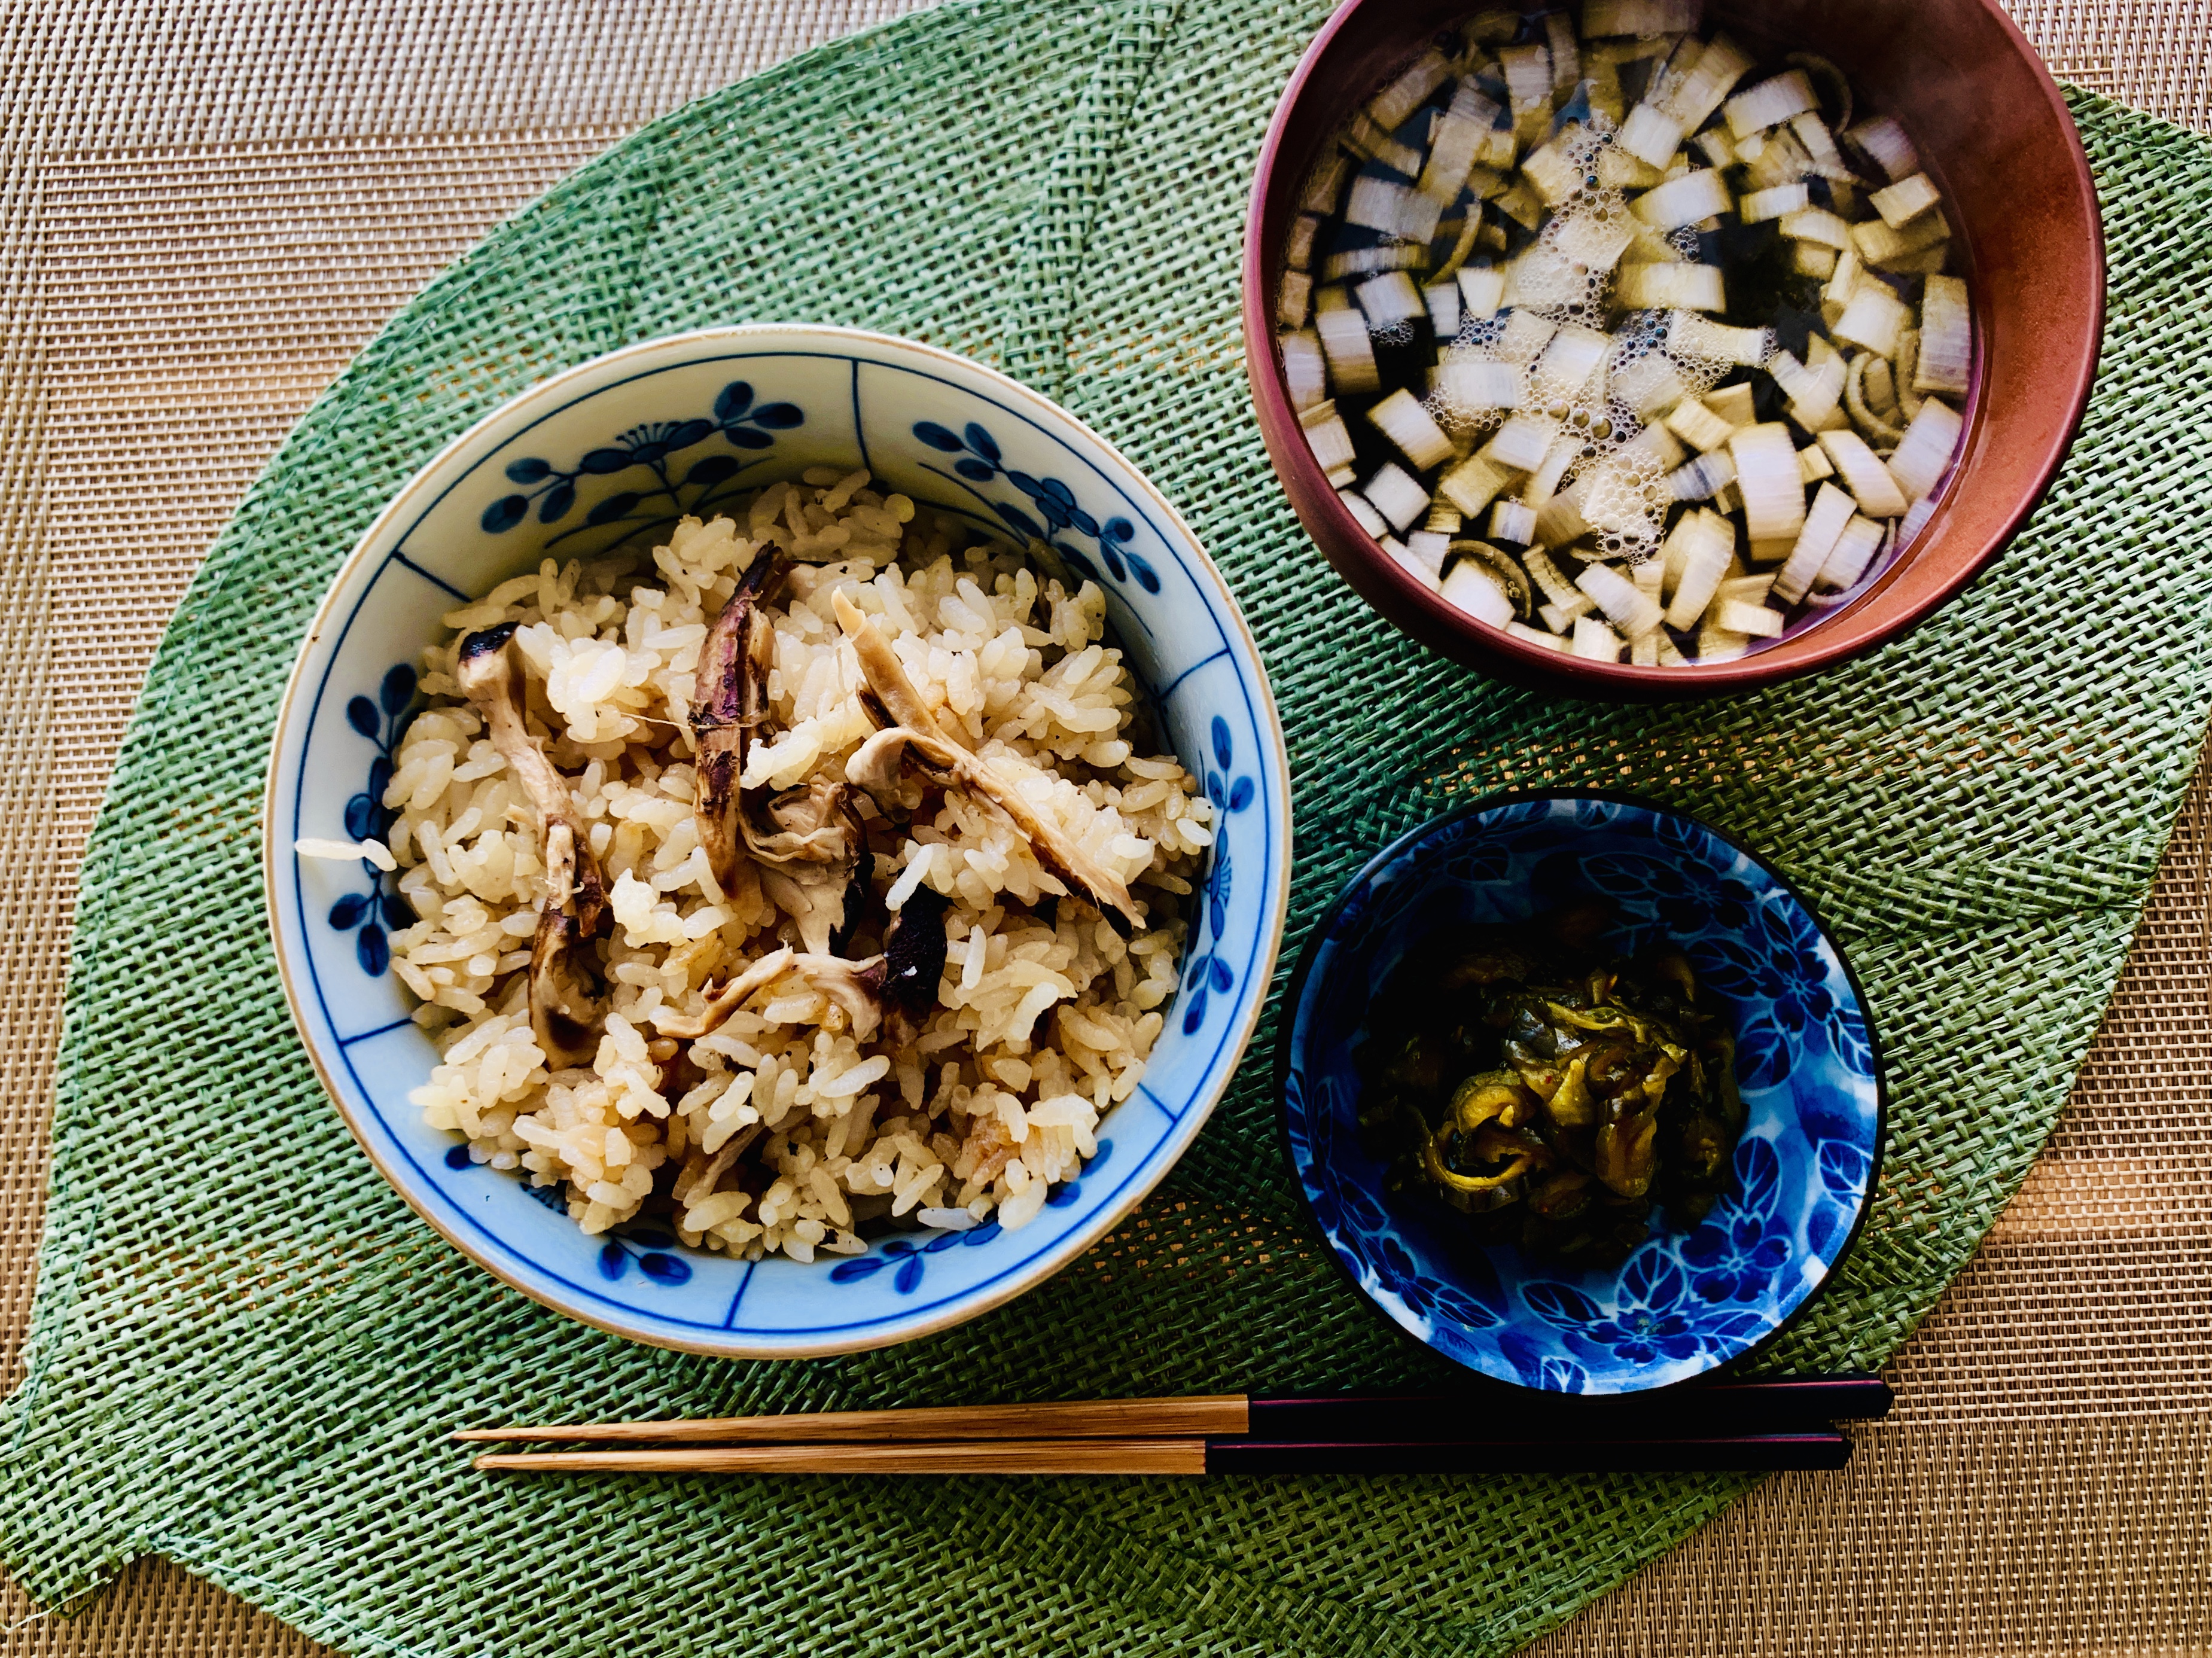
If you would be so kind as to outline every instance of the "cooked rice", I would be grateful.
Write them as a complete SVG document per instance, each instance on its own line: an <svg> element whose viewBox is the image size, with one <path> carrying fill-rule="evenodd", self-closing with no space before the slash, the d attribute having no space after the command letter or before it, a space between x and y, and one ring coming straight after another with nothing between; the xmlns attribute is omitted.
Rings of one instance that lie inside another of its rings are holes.
<svg viewBox="0 0 2212 1658"><path fill-rule="evenodd" d="M392 969L416 996L444 1059L413 1097L432 1127L465 1135L472 1159L563 1190L568 1212L590 1234L647 1214L665 1215L686 1242L746 1256L860 1253L864 1223L885 1215L940 1227L1022 1226L1093 1152L1099 1118L1137 1086L1175 987L1184 927L1176 913L1212 838L1211 806L1176 759L1133 752L1137 701L1119 650L1103 644L1104 596L1090 582L1073 592L1004 544L966 545L963 527L849 476L822 469L763 489L735 519L684 520L650 557L544 566L443 618L454 635L422 657L428 705L406 731L384 803L399 813L388 841L419 922L392 937ZM913 1047L855 1041L842 1011L801 976L777 981L710 1035L681 1044L658 1029L699 1013L711 989L798 934L764 896L723 892L696 835L689 710L702 644L743 572L770 548L834 564L796 567L776 604L771 726L750 752L746 786L844 780L846 762L874 728L859 697L860 667L830 611L840 587L889 635L921 695L978 752L1024 762L1024 791L1047 820L1137 890L1152 919L1126 941L1085 903L1050 902L1062 890L998 809L955 790L902 826L865 807L877 895L896 913L921 883L949 899L945 973ZM598 946L611 1001L592 1065L552 1072L532 1031L526 968L544 881L540 823L453 677L461 635L517 622L532 726L568 785L608 884L614 923ZM1012 1150L1000 1173L978 1180L978 1162Z"/></svg>

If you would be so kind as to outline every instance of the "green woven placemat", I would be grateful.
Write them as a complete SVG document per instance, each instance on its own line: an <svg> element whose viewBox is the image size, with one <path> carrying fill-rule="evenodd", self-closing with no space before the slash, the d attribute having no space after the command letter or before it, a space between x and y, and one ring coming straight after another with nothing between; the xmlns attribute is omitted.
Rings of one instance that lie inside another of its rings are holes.
<svg viewBox="0 0 2212 1658"><path fill-rule="evenodd" d="M1811 891L1850 944L1893 1062L1892 1148L1871 1224L1836 1288L1772 1357L1778 1367L1880 1362L1924 1313L2024 1175L2061 1102L2125 950L2203 727L2212 328L2212 148L2086 94L2074 102L2099 173L2113 258L2112 318L2095 405L2062 482L1996 573L1912 639L1820 680L1722 704L1651 712L1562 704L1483 683L1422 653L1383 626L1333 578L1280 500L1244 404L1235 300L1244 191L1267 112L1325 3L988 1L949 6L811 54L641 131L518 216L405 308L306 417L214 549L162 646L84 868L29 1376L0 1420L0 1559L35 1596L73 1602L137 1552L160 1551L326 1641L367 1653L1445 1654L1501 1652L1565 1616L1742 1491L1738 1479L1042 1481L487 1480L441 1439L459 1422L1153 1392L1421 1384L1443 1373L1357 1301L1310 1241L1274 1146L1265 1027L1229 1101L1165 1187L1111 1240L1041 1290L962 1329L885 1353L779 1365L724 1363L640 1348L565 1322L495 1284L418 1224L356 1150L298 1051L263 933L254 820L277 694L308 615L337 563L403 478L483 410L537 379L623 342L705 324L805 318L902 332L1003 363L1104 430L1180 502L1231 579L1266 651L1291 741L1299 826L1290 946L1368 849L1451 797L1512 784L1604 783L1677 802L1763 850Z"/></svg>

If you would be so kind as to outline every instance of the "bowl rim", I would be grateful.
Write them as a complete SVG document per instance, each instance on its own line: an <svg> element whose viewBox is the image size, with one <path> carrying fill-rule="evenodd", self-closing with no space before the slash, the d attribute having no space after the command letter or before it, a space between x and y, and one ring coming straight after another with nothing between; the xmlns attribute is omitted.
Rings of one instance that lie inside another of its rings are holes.
<svg viewBox="0 0 2212 1658"><path fill-rule="evenodd" d="M988 364L924 342L874 331L806 322L764 322L699 328L630 342L531 383L458 432L416 469L378 512L332 573L295 649L270 729L258 822L264 920L295 1032L325 1095L384 1182L447 1243L501 1283L569 1320L642 1345L732 1360L807 1358L889 1348L967 1322L1034 1288L1088 1252L1128 1215L1186 1155L1246 1060L1265 1008L1285 932L1291 874L1292 799L1286 739L1263 656L1244 613L1205 544L1149 477L1114 445L1059 403ZM878 1321L860 1334L769 1343L689 1339L640 1328L553 1297L481 1250L432 1208L379 1151L350 1105L316 1038L286 952L277 864L278 784L286 741L303 708L308 657L337 620L337 608L392 524L419 507L451 460L489 434L624 362L696 345L793 343L809 341L904 354L981 379L987 387L1071 428L1126 475L1127 485L1182 537L1211 587L1218 614L1249 656L1264 764L1282 807L1273 835L1273 894L1260 916L1261 935L1242 1009L1217 1050L1232 1056L1175 1120L1160 1141L1168 1150L1148 1177L1132 1179L1057 1245L1058 1257L1030 1255L965 1298L955 1298L908 1322Z"/></svg>
<svg viewBox="0 0 2212 1658"><path fill-rule="evenodd" d="M1802 653L1772 666L1773 651L1752 653L1730 662L1669 668L1568 658L1480 623L1412 578L1372 542L1303 452L1285 461L1268 443L1269 459L1285 495L1291 495L1287 470L1311 471L1316 507L1335 539L1352 548L1365 582L1355 581L1317 533L1307 532L1345 581L1392 626L1486 674L1596 698L1656 701L1698 699L1778 684L1831 669L1908 635L1970 586L2010 544L2049 492L2085 421L2101 356L2108 310L2108 275L2101 206L2081 137L2050 69L1997 0L1957 0L1975 6L1996 25L2027 68L2065 144L2087 216L2085 244L2093 275L2084 313L2087 343L2065 392L2070 413L2033 465L2032 487L1954 574L1880 628L1849 625L1905 561L1893 561L1869 590L1790 643L1807 641ZM1363 23L1388 0L1346 0L1314 36L1292 71L1269 119L1253 171L1240 268L1241 310L1248 386L1267 428L1297 424L1277 357L1271 288L1266 279L1270 249L1261 234L1267 196L1287 145L1291 112L1338 38ZM1366 593L1369 583L1390 594L1395 610L1419 617L1419 629L1400 622ZM1430 644L1431 637L1451 639L1455 650Z"/></svg>
<svg viewBox="0 0 2212 1658"><path fill-rule="evenodd" d="M1540 1394L1548 1398L1616 1397L1697 1388L1758 1358L1824 1297L1856 1249L1875 1206L1888 1145L1889 1075L1874 1010L1847 953L1812 900L1765 858L1694 814L1632 792L1600 789L1540 788L1499 790L1414 824L1373 853L1346 881L1306 933L1281 1004L1273 1060L1278 1141L1297 1188L1302 1212L1327 1257L1373 1314L1403 1339L1450 1363L1480 1383ZM1352 896L1383 866L1428 836L1462 821L1504 806L1538 800L1601 801L1626 805L1690 823L1750 861L1805 909L1822 940L1831 948L1859 1005L1868 1039L1875 1107L1869 1172L1850 1225L1819 1279L1789 1312L1745 1349L1691 1376L1586 1395L1560 1394L1476 1369L1409 1329L1376 1300L1316 1211L1290 1133L1289 1085L1300 1009L1317 953Z"/></svg>

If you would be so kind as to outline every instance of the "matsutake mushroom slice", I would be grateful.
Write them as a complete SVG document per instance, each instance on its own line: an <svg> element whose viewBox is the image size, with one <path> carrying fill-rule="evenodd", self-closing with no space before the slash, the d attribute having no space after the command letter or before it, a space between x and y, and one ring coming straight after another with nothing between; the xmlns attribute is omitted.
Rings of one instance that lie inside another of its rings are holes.
<svg viewBox="0 0 2212 1658"><path fill-rule="evenodd" d="M1020 790L1011 770L989 756L977 756L945 730L908 677L887 639L842 591L833 595L836 615L854 647L870 689L896 725L871 737L848 764L847 778L881 802L897 799L902 766L914 766L941 787L960 786L994 805L1025 838L1040 865L1069 890L1108 917L1136 927L1144 920L1124 882L1042 819Z"/></svg>
<svg viewBox="0 0 2212 1658"><path fill-rule="evenodd" d="M776 561L765 556L757 558L713 624L700 655L690 717L695 749L697 786L694 812L699 844L706 849L714 880L726 890L749 875L741 864L733 811L750 726L759 716L750 667L751 625L759 594Z"/></svg>
<svg viewBox="0 0 2212 1658"><path fill-rule="evenodd" d="M699 786L694 811L700 840L719 884L740 890L755 878L771 902L793 920L808 951L826 953L846 926L855 884L865 887L872 859L846 786L822 780L781 791L743 785L744 772L753 741L768 718L768 679L774 663L775 634L764 610L786 568L779 557L765 554L754 561L711 629L698 665L691 716Z"/></svg>
<svg viewBox="0 0 2212 1658"><path fill-rule="evenodd" d="M526 725L522 675L511 645L517 626L507 623L465 637L457 654L456 678L463 693L485 720L488 737L540 815L546 887L530 952L529 1001L534 1035L555 1067L586 1062L596 1049L603 1011L597 973L579 946L600 933L608 913L604 874L580 828L569 788Z"/></svg>
<svg viewBox="0 0 2212 1658"><path fill-rule="evenodd" d="M963 787L994 805L1013 823L1047 872L1117 926L1141 926L1143 918L1121 880L1087 856L1036 815L1005 768L938 734L896 726L874 734L848 762L848 775L873 793L875 785L895 792L902 767L912 767L942 788Z"/></svg>
<svg viewBox="0 0 2212 1658"><path fill-rule="evenodd" d="M787 969L802 975L845 1011L857 1041L870 1041L888 1019L893 1040L901 1047L910 1047L919 1034L918 1023L937 1002L947 952L944 918L950 906L945 899L926 888L915 892L886 926L883 953L856 962L833 956L801 954L793 957Z"/></svg>
<svg viewBox="0 0 2212 1658"><path fill-rule="evenodd" d="M886 1016L915 1017L936 1001L945 953L942 921L943 901L939 899L935 926L904 925L896 917L887 934L885 952L856 961L830 954L797 951L787 946L777 949L714 991L700 1013L689 1017L656 1017L654 1028L662 1035L681 1041L698 1040L720 1028L748 999L781 981L794 976L804 980L843 1011L856 1041L871 1042L882 1028Z"/></svg>
<svg viewBox="0 0 2212 1658"><path fill-rule="evenodd" d="M830 955L804 952L792 958L790 970L799 973L846 1013L855 1041L865 1042L874 1039L885 1013L885 957L878 955L856 962Z"/></svg>
<svg viewBox="0 0 2212 1658"><path fill-rule="evenodd" d="M702 1012L693 1017L656 1017L655 1028L665 1035L685 1042L704 1036L720 1028L745 1001L788 972L796 952L787 946L774 950L712 993Z"/></svg>
<svg viewBox="0 0 2212 1658"><path fill-rule="evenodd" d="M808 951L820 955L841 948L851 932L868 884L873 859L840 788L836 805L848 823L851 859L834 864L795 863L785 867L763 866L758 873L763 893L791 919Z"/></svg>

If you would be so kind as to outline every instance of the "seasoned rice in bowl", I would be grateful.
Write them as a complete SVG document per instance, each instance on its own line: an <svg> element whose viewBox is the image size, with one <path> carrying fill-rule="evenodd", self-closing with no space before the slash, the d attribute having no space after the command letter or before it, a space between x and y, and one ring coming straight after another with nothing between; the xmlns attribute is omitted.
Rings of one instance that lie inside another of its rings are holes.
<svg viewBox="0 0 2212 1658"><path fill-rule="evenodd" d="M422 654L423 708L401 740L383 804L398 813L387 841L417 922L392 936L392 969L416 995L443 1059L412 1097L430 1126L466 1138L470 1157L557 1192L585 1232L663 1215L687 1243L744 1257L861 1254L869 1222L1019 1228L1094 1151L1099 1120L1136 1088L1175 987L1185 929L1178 910L1213 839L1213 808L1150 728L1121 652L1106 641L1104 596L1001 544L969 544L963 525L871 489L866 474L816 470L764 489L733 518L684 521L650 554L542 568L445 616L453 635ZM763 685L732 799L701 812L702 654L748 575L757 592ZM580 876L550 868L546 815L463 682L462 646L496 638L529 736L561 779ZM549 890L578 916L565 1008L556 975L533 1016L532 954ZM871 639L889 647L937 739L871 744L900 703L865 666ZM780 861L836 799L857 843L845 865ZM589 1003L588 1030L563 1037L556 1014ZM901 989L885 973L918 962L924 982Z"/></svg>

